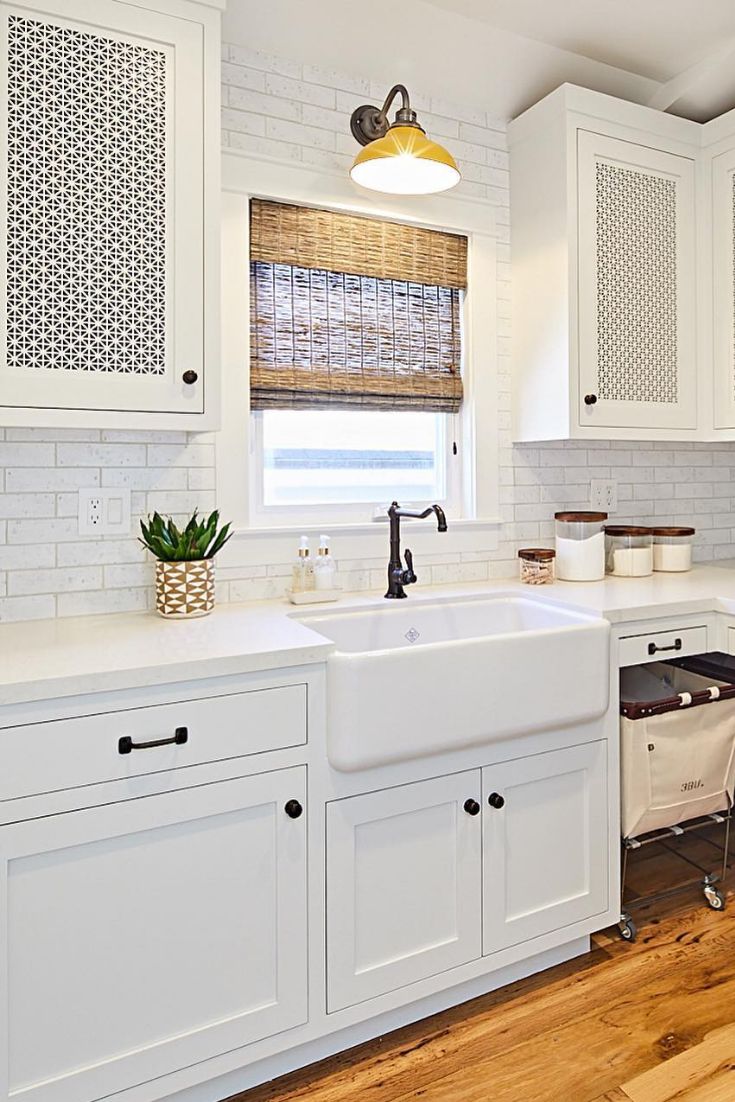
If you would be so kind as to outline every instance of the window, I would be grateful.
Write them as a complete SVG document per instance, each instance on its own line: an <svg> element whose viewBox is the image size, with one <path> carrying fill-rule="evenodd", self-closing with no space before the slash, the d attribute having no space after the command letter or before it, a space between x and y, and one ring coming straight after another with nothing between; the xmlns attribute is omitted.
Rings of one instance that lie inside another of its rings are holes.
<svg viewBox="0 0 735 1102"><path fill-rule="evenodd" d="M251 204L250 382L253 423L253 500L256 514L284 514L283 519L334 517L336 510L348 510L351 518L369 519L376 508L396 498L408 504L456 499L460 481L457 413L463 397L461 370L461 308L466 275L466 238L362 217L255 200Z"/></svg>
<svg viewBox="0 0 735 1102"><path fill-rule="evenodd" d="M309 411L265 411L256 430L256 450L262 458L259 500L263 508L363 503L370 506L388 503L395 497L406 502L445 501L447 496L446 415L409 412Z"/></svg>

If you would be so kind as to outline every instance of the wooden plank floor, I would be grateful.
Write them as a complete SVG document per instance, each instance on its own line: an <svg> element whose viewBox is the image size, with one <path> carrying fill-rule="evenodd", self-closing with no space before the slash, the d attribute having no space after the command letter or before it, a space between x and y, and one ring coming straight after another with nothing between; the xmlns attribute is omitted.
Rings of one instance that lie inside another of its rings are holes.
<svg viewBox="0 0 735 1102"><path fill-rule="evenodd" d="M432 1017L239 1096L237 1102L501 1102L715 1102L735 1102L735 895L728 893L729 909L719 914L706 907L698 887L674 899L635 911L641 930L637 944L625 945L613 930L599 934L589 955ZM676 855L650 847L631 868L630 887L640 894L693 874ZM714 867L717 855L708 841L690 836L684 843L685 853Z"/></svg>

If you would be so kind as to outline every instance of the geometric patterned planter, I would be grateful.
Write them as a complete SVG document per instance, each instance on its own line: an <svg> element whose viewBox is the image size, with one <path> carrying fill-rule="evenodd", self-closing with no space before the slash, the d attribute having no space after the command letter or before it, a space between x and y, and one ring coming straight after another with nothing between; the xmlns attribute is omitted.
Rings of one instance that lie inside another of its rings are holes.
<svg viewBox="0 0 735 1102"><path fill-rule="evenodd" d="M200 617L208 614L213 610L215 601L214 561L210 559L191 561L170 562L156 561L156 608L159 614L168 618L187 618Z"/></svg>

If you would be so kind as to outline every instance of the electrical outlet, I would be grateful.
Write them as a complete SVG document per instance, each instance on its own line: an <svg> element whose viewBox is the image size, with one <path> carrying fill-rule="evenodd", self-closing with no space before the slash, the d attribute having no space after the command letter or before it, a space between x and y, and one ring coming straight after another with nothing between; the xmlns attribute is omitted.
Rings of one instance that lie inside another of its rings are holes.
<svg viewBox="0 0 735 1102"><path fill-rule="evenodd" d="M617 483L613 480L592 479L590 486L590 505L592 509L610 513L614 513L617 509Z"/></svg>
<svg viewBox="0 0 735 1102"><path fill-rule="evenodd" d="M131 513L131 497L129 489L117 488L93 488L78 490L78 527L80 535L115 535L126 536L130 535Z"/></svg>

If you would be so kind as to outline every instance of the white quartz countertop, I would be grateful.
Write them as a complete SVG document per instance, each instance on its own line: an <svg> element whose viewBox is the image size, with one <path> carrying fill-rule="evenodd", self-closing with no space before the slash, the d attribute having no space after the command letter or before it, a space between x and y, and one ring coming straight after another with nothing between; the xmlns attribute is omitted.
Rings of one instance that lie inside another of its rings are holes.
<svg viewBox="0 0 735 1102"><path fill-rule="evenodd" d="M296 609L285 601L221 605L208 617L170 622L152 613L131 613L7 624L0 624L0 706L119 689L134 688L323 662L334 644L308 627L308 617L347 608L386 607L381 593L346 595L339 603ZM735 613L735 562L715 566L700 566L685 574L655 574L647 578L611 578L591 583L555 582L552 586L528 587L514 580L412 589L404 608L411 602L513 593L584 611L616 623L714 611Z"/></svg>
<svg viewBox="0 0 735 1102"><path fill-rule="evenodd" d="M227 604L217 607L210 616L188 620L167 620L153 613L132 613L78 617L0 625L0 705L112 690L150 686L203 678L255 672L323 661L333 644L286 614L291 607L284 602L260 602L245 605Z"/></svg>

